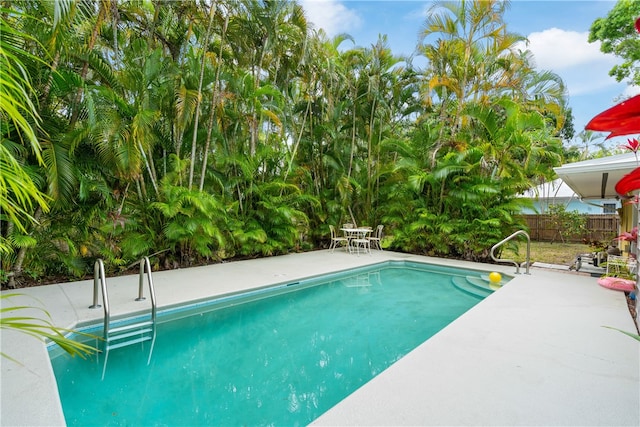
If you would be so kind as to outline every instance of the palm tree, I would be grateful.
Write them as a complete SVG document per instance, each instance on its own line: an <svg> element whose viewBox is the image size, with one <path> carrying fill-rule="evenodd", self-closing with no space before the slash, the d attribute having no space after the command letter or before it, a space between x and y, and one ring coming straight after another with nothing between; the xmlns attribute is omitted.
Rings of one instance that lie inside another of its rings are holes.
<svg viewBox="0 0 640 427"><path fill-rule="evenodd" d="M36 153L36 157L41 160L39 154L40 150L35 130L29 120L38 121L38 115L34 104L29 98L27 90L32 88L29 75L21 57L31 58L30 54L23 49L20 42L24 40L33 40L30 36L17 30L15 25L11 25L6 21L21 16L19 12L3 12L0 21L0 28L4 36L0 39L0 62L3 72L0 96L3 101L0 110L0 117L12 123L18 133L29 140L31 149ZM5 145L8 138L3 128L2 142L0 146L0 207L12 224L22 230L26 230L25 222L31 219L26 213L36 204L43 210L49 209L45 198ZM66 330L58 328L49 321L30 316L11 315L11 313L29 308L23 305L4 305L0 310L0 329L11 329L40 339L49 338L69 353L84 355L95 349L65 337ZM0 252L7 253L9 248L3 235L0 244ZM18 296L16 294L2 294L1 299L7 299ZM0 353L5 357L11 358L4 353Z"/></svg>
<svg viewBox="0 0 640 427"><path fill-rule="evenodd" d="M589 158L593 154L590 149L590 146L601 144L605 137L605 135L601 133L590 131L592 130L584 130L577 135L583 147L580 156L577 160L585 160Z"/></svg>
<svg viewBox="0 0 640 427"><path fill-rule="evenodd" d="M438 34L442 37L438 43L438 51L448 53L445 57L447 68L441 71L447 74L440 74L439 78L451 88L459 105L457 111L460 112L466 101L477 98L479 90L478 83L488 76L485 71L487 62L496 61L501 53L507 50L517 41L522 38L514 37L506 32L502 16L510 2L497 0L479 1L462 0L458 2L438 1L432 6L421 31L421 37L426 38L434 34ZM434 12L443 11L439 14Z"/></svg>
<svg viewBox="0 0 640 427"><path fill-rule="evenodd" d="M223 55L226 45L226 36L229 20L229 11L225 8L223 21L221 24L221 32L219 40L219 48L215 62L215 76L211 91L211 101L207 126L207 133L205 146L203 156L199 188L201 192L204 186L209 154L211 146L212 135L214 130L214 123L219 130L220 117L223 113L223 109L224 99L220 82L222 69L224 64L223 59ZM227 57L231 56L227 50ZM219 137L220 133L218 130L217 134ZM218 115L218 120L215 119Z"/></svg>
<svg viewBox="0 0 640 427"><path fill-rule="evenodd" d="M202 99L202 93L203 83L206 61L212 28L213 23L216 10L216 3L214 2L210 7L207 28L202 42L203 48L202 58L201 60L195 109L195 115L193 123L193 134L188 188L192 188L196 158L197 139L198 133L198 128L200 113L200 107Z"/></svg>

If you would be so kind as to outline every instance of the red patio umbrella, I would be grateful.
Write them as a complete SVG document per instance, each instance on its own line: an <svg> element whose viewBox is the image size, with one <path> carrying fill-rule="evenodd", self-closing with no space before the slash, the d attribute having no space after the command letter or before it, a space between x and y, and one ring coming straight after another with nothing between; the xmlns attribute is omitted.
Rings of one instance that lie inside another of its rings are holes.
<svg viewBox="0 0 640 427"><path fill-rule="evenodd" d="M636 168L631 172L625 175L616 183L615 187L615 191L622 197L629 197L632 192L640 188L640 168Z"/></svg>
<svg viewBox="0 0 640 427"><path fill-rule="evenodd" d="M640 95L636 95L595 116L586 126L585 128L589 130L610 132L607 139L612 137L636 133L640 133Z"/></svg>

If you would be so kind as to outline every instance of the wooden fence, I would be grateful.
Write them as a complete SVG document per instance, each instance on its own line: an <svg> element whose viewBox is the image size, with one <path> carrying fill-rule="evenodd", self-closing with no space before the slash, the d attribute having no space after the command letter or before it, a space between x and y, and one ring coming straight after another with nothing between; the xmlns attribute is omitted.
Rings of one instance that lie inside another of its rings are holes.
<svg viewBox="0 0 640 427"><path fill-rule="evenodd" d="M618 236L619 232L620 219L617 214L595 214L587 216L586 232L578 235L569 236L565 241L575 243L586 241L609 241ZM529 234L532 241L550 241L561 242L560 234L551 219L551 215L545 214L539 214L535 215L522 215L529 229Z"/></svg>

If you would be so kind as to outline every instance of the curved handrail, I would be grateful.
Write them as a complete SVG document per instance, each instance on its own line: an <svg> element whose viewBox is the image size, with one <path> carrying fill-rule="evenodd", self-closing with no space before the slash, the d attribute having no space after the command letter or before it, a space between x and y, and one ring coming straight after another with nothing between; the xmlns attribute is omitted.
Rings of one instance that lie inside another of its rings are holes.
<svg viewBox="0 0 640 427"><path fill-rule="evenodd" d="M508 263L513 263L516 268L516 274L519 274L519 270L521 266L517 262L513 260L496 258L494 254L495 249L499 247L519 235L524 235L527 239L526 260L525 262L526 266L526 270L525 274L530 274L529 268L530 266L530 237L526 231L522 230L518 230L506 238L494 245L491 249L490 255L493 260L497 262Z"/></svg>
<svg viewBox="0 0 640 427"><path fill-rule="evenodd" d="M110 349L138 343L151 338L151 344L147 363L149 365L155 342L156 336L156 301L155 292L153 284L151 265L148 257L143 257L140 262L139 288L138 297L135 301L144 301L143 290L144 276L146 272L149 287L151 302L151 322L145 321L139 322L135 322L122 326L111 328L109 302L107 293L106 280L103 261L99 258L94 265L94 279L93 304L89 307L90 309L102 307L98 304L98 286L102 291L102 301L104 308L104 320L103 333L105 342L104 353L104 359L102 375L102 379L104 379ZM131 340L123 341L135 335L141 335L149 332L153 333L151 337L135 337ZM119 341L112 345L109 343ZM146 328L150 325L150 330Z"/></svg>
<svg viewBox="0 0 640 427"><path fill-rule="evenodd" d="M93 303L87 308L93 309L103 307L98 303L99 281L105 282L104 267L102 260L98 259L94 264L94 278L93 299Z"/></svg>
<svg viewBox="0 0 640 427"><path fill-rule="evenodd" d="M139 295L136 301L141 301L145 299L143 295L143 290L144 276L146 272L149 289L151 301L151 316L153 324L155 325L156 317L156 300L155 293L152 276L152 271L149 258L145 256L140 262L139 287Z"/></svg>
<svg viewBox="0 0 640 427"><path fill-rule="evenodd" d="M93 304L88 308L98 308L102 307L98 303L98 288L100 284L102 296L102 300L104 308L104 323L103 332L105 339L108 335L110 315L109 303L106 286L106 279L103 260L98 258L94 264L94 281Z"/></svg>

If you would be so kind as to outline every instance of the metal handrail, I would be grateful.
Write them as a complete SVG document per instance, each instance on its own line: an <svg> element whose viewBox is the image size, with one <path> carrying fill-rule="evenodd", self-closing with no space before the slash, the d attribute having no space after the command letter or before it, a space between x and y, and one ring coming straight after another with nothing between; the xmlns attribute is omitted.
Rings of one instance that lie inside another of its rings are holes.
<svg viewBox="0 0 640 427"><path fill-rule="evenodd" d="M106 340L108 335L110 312L106 286L106 279L103 260L99 259L94 264L94 279L93 300L93 304L88 308L93 309L102 307L98 303L98 288L100 285L102 296L102 300L104 307L104 325L103 334Z"/></svg>
<svg viewBox="0 0 640 427"><path fill-rule="evenodd" d="M93 299L93 303L87 308L93 309L102 307L98 302L98 293L99 285L98 281L100 280L105 283L104 276L104 266L101 259L98 259L94 264L94 278Z"/></svg>
<svg viewBox="0 0 640 427"><path fill-rule="evenodd" d="M106 285L106 280L103 261L99 258L94 265L94 279L93 304L88 308L92 309L101 307L98 303L98 288L101 287L104 310L104 320L103 333L105 342L103 367L102 374L102 379L104 379L110 349L135 344L147 339L151 339L151 344L147 364L149 364L152 354L156 337L156 301L155 290L153 284L151 265L148 257L144 257L140 262L139 287L138 296L134 301L141 301L145 300L143 293L144 276L146 272L149 287L151 302L151 321L136 322L123 326L111 329L109 302ZM141 335L150 331L152 334L150 338L136 338L126 341L120 341L115 344L111 345L112 342L133 337L132 331L136 328L139 328L137 332ZM151 330L145 330L145 328L150 326Z"/></svg>
<svg viewBox="0 0 640 427"><path fill-rule="evenodd" d="M145 256L140 262L139 287L139 295L136 301L141 301L145 299L143 295L143 288L144 276L146 272L146 274L149 287L152 308L151 313L151 319L154 325L156 321L156 299L152 276L152 271L149 258Z"/></svg>
<svg viewBox="0 0 640 427"><path fill-rule="evenodd" d="M93 304L88 308L93 309L102 307L98 302L98 289L101 288L102 300L104 307L104 327L103 331L105 339L108 337L110 320L110 313L109 302L106 285L106 279L103 260L97 259L94 265L94 275ZM146 272L151 300L151 319L154 325L156 321L156 299L151 270L150 262L148 257L144 257L140 262L140 268L138 296L134 301L141 301L145 300L143 293L144 276Z"/></svg>
<svg viewBox="0 0 640 427"><path fill-rule="evenodd" d="M516 268L516 274L519 274L519 270L521 266L517 262L513 260L496 258L494 254L495 249L499 247L519 235L523 235L527 237L526 260L525 262L526 266L526 270L525 274L530 274L529 268L530 266L530 237L526 231L522 230L518 230L506 238L494 245L491 249L490 255L493 260L497 262L508 263L513 263Z"/></svg>

